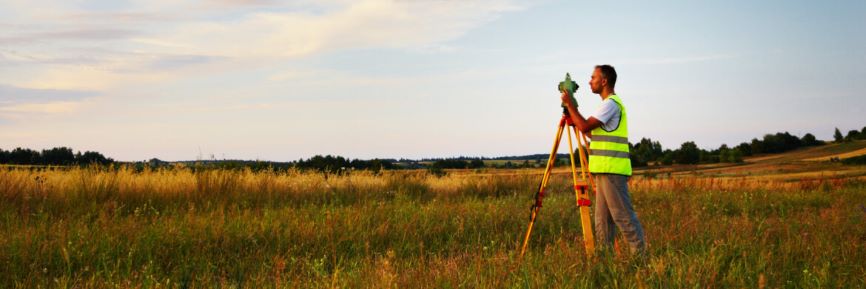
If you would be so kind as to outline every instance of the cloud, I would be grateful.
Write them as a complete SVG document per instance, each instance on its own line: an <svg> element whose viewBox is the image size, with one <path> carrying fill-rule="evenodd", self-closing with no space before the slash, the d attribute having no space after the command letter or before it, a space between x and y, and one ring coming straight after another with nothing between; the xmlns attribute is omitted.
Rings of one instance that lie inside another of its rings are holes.
<svg viewBox="0 0 866 289"><path fill-rule="evenodd" d="M19 120L38 115L47 115L73 112L79 109L83 101L90 97L97 95L97 92L87 91L64 90L50 89L37 89L0 85L0 120L2 124L11 123L10 120Z"/></svg>
<svg viewBox="0 0 866 289"><path fill-rule="evenodd" d="M50 89L36 89L16 87L12 86L0 85L0 107L3 107L11 105L18 105L30 103L40 103L64 101L71 101L80 100L94 95L97 93L90 91L62 90Z"/></svg>
<svg viewBox="0 0 866 289"><path fill-rule="evenodd" d="M71 51L67 51L62 54L47 53L36 51L12 50L0 49L0 62L5 66L24 66L32 68L35 65L47 64L48 65L97 65L104 56L98 58L85 54L77 54Z"/></svg>
<svg viewBox="0 0 866 289"><path fill-rule="evenodd" d="M301 58L324 55L333 52L363 49L407 49L427 54L450 53L461 48L451 42L473 29L521 7L513 0L442 1L339 0L282 2L249 0L177 1L156 0L124 2L119 9L93 9L75 6L85 4L68 2L57 5L14 0L0 16L9 16L0 21L0 74L0 120L18 125L31 120L53 121L86 118L87 114L113 112L121 108L116 106L144 91L174 95L171 101L211 98L212 109L192 113L209 114L221 112L271 109L275 104L265 102L249 106L228 101L222 103L212 99L217 93L231 98L231 88L213 93L222 83L207 87L193 86L212 79L231 80L229 84L256 86L268 81L267 74L283 67L294 68L272 78L278 80L294 80L289 84L304 83L292 89L320 84L334 74L329 69L293 66L292 62ZM403 78L351 78L356 85L385 85L405 82ZM261 72L263 79L237 80L236 76L254 75ZM271 95L272 91L261 89L259 95Z"/></svg>
<svg viewBox="0 0 866 289"><path fill-rule="evenodd" d="M150 58L145 65L142 65L143 68L149 70L156 70L173 69L188 66L211 63L225 59L222 57L218 57L198 55L157 55Z"/></svg>
<svg viewBox="0 0 866 289"><path fill-rule="evenodd" d="M665 64L677 64L690 63L711 61L736 58L738 55L726 54L712 54L708 55L687 56L675 57L646 58L640 59L628 59L621 62L625 63L644 64L648 65Z"/></svg>
<svg viewBox="0 0 866 289"><path fill-rule="evenodd" d="M80 103L79 102L65 101L55 101L57 102L37 103L26 103L7 106L0 106L0 116L9 113L23 114L38 113L48 114L57 113L63 113L75 111L79 107Z"/></svg>
<svg viewBox="0 0 866 289"><path fill-rule="evenodd" d="M84 23L96 21L111 23L134 24L165 22L176 21L180 20L181 18L171 15L163 13L149 12L129 12L123 11L119 12L115 11L105 12L84 11L82 12L75 12L66 14L61 17L67 21Z"/></svg>
<svg viewBox="0 0 866 289"><path fill-rule="evenodd" d="M195 21L178 26L174 31L149 38L150 43L159 43L156 49L181 49L188 54L221 56L250 59L299 57L327 51L367 48L424 48L432 44L450 40L483 23L493 20L501 14L521 7L507 1L405 1L365 0L344 3L336 8L329 8L323 12L318 10L279 12L253 12L228 21Z"/></svg>
<svg viewBox="0 0 866 289"><path fill-rule="evenodd" d="M77 68L86 67L94 69L124 73L133 72L163 71L217 62L228 59L221 57L208 56L200 55L126 52L107 49L68 49L64 54L60 55L35 51L9 50L0 49L0 64L11 66L28 66L41 65L57 67L62 66Z"/></svg>
<svg viewBox="0 0 866 289"><path fill-rule="evenodd" d="M45 43L46 42L61 42L78 41L87 42L126 39L131 37L139 33L133 30L105 28L85 29L54 30L31 32L14 32L7 36L0 37L0 45L12 45L31 44L35 42Z"/></svg>
<svg viewBox="0 0 866 289"><path fill-rule="evenodd" d="M516 0L436 1L367 0L355 1L339 0L282 2L263 0L161 1L132 1L107 5L74 2L52 5L48 2L12 0L0 16L11 16L0 22L4 31L0 36L0 74L4 81L21 87L86 90L97 90L156 81L177 80L196 75L227 72L272 65L276 62L336 51L359 49L413 49L426 53L447 53L456 49L447 42L510 11L521 9Z"/></svg>
<svg viewBox="0 0 866 289"><path fill-rule="evenodd" d="M215 5L236 6L273 6L277 4L277 2L273 0L213 0L209 2L211 2Z"/></svg>

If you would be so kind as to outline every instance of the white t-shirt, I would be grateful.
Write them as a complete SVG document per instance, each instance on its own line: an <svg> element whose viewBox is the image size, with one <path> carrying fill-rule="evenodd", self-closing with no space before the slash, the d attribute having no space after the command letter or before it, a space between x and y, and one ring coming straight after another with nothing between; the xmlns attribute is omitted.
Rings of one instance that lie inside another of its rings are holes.
<svg viewBox="0 0 866 289"><path fill-rule="evenodd" d="M606 131L612 131L618 128L619 123L621 116L621 111L618 104L609 97L603 101L601 105L597 110L591 117L595 118L602 123L602 128Z"/></svg>

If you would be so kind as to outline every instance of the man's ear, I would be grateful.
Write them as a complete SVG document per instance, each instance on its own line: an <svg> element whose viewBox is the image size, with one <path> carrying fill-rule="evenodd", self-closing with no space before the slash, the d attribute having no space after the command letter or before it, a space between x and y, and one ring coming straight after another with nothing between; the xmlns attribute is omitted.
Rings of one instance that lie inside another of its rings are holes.
<svg viewBox="0 0 866 289"><path fill-rule="evenodd" d="M607 79L602 77L600 81L601 87L603 88L607 87Z"/></svg>

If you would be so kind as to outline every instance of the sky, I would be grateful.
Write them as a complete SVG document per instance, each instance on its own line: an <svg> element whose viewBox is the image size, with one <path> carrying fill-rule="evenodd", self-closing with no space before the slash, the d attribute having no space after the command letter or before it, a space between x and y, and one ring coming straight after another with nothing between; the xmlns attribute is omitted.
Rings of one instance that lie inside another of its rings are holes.
<svg viewBox="0 0 866 289"><path fill-rule="evenodd" d="M786 131L798 136L811 132L819 139L831 139L835 127L845 132L866 126L866 1L696 1L338 0L304 1L234 0L186 1L182 0L86 1L0 0L0 149L66 147L100 152L117 160L250 159L288 161L329 154L361 159L523 155L549 152L561 113L557 85L568 71L581 86L576 95L581 113L589 115L599 106L601 99L587 88L595 64L612 64L618 72L616 90L628 111L630 141L645 137L660 141L665 148L677 148L684 141L694 141L704 149L737 144L765 134Z"/></svg>

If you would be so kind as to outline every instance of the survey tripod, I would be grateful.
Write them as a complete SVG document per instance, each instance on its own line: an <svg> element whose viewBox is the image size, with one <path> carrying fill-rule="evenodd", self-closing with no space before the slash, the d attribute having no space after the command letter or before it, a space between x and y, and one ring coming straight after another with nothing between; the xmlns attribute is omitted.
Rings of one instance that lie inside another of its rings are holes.
<svg viewBox="0 0 866 289"><path fill-rule="evenodd" d="M567 130L568 137L570 164L577 206L580 214L585 248L588 255L594 254L594 240L590 212L591 203L588 191L594 191L595 186L588 168L588 161L587 157L588 146L585 145L588 143L587 136L580 132L572 121L567 109L564 108L562 117L559 123L554 144L547 163L542 179L535 197L535 202L531 207L530 220L520 254L521 260L525 253L534 224L542 207L542 202L545 195L545 190L556 162L556 157L562 134L566 127L571 127L574 131L575 137L578 141L578 158L580 162L580 179L578 179L578 174L576 166L571 134L571 130Z"/></svg>

